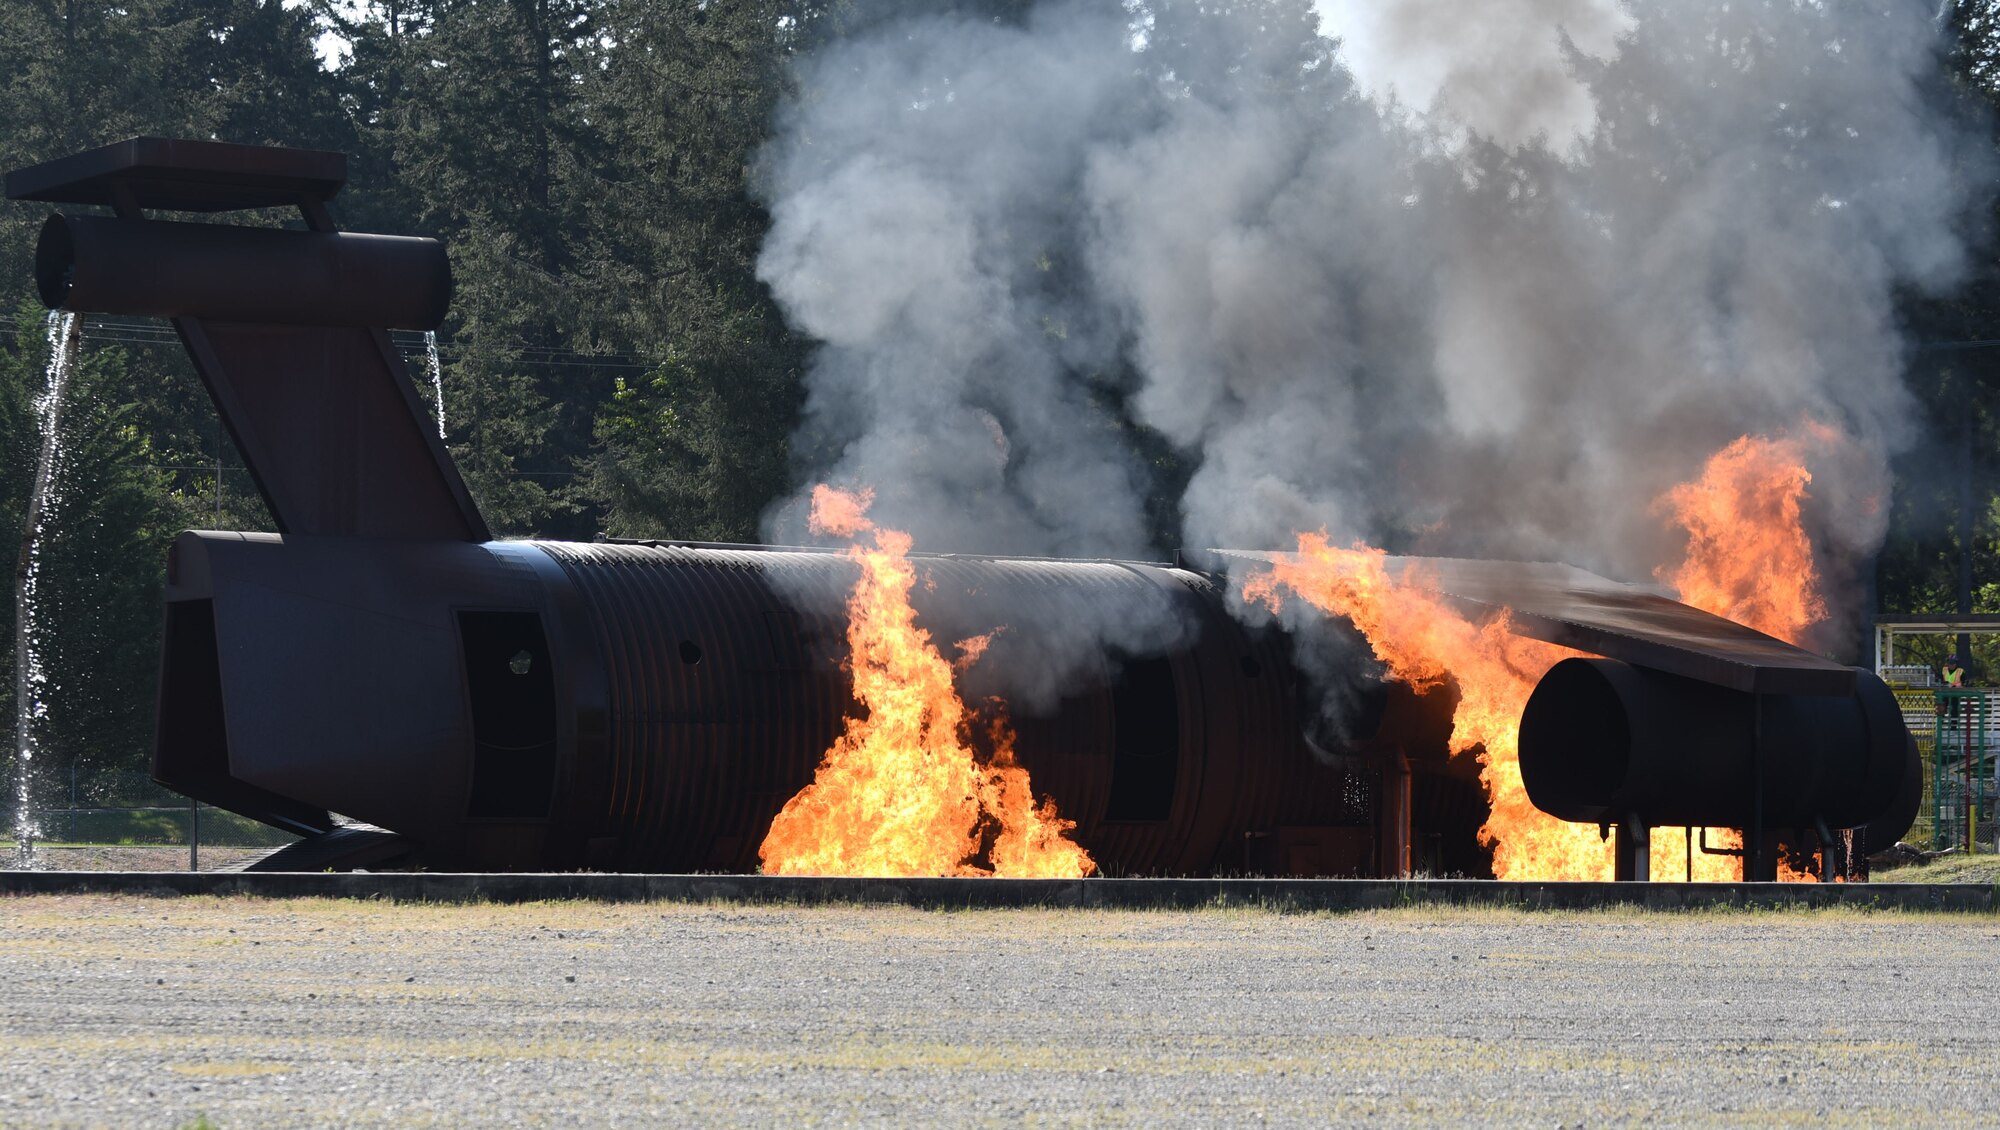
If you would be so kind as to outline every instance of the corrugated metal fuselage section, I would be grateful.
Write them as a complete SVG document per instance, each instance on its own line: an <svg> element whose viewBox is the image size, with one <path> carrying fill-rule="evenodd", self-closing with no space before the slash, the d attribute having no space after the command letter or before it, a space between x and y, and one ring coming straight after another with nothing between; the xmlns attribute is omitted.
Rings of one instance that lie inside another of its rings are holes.
<svg viewBox="0 0 2000 1130"><path fill-rule="evenodd" d="M168 784L252 815L306 828L330 810L406 834L435 866L749 872L774 813L803 786L856 707L848 689L845 601L859 567L841 553L624 544L392 542L188 533L174 547L166 667L174 701L215 704L163 718L155 771ZM947 655L956 631L1020 630L1019 647L996 647L982 663L1045 664L1060 686L1045 702L1012 704L1018 756L1108 874L1198 874L1252 869L1373 873L1373 769L1359 758L1316 756L1300 735L1299 683L1282 636L1250 633L1228 615L1216 585L1201 573L1137 563L918 557L920 622L932 624ZM1160 653L1123 655L1100 647L1059 657L1025 646L1083 611L1108 609L1173 625L1174 644ZM1293 861L1260 862L1255 845L1285 828ZM1304 836L1323 854L1296 855L1300 828L1344 830ZM1343 834L1354 844L1339 861L1323 855Z"/></svg>

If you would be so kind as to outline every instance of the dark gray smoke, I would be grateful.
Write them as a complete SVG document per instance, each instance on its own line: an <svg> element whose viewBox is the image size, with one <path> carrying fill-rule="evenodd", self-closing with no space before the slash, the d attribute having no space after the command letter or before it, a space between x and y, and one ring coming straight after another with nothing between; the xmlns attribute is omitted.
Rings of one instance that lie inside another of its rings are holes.
<svg viewBox="0 0 2000 1130"><path fill-rule="evenodd" d="M1835 575L1882 539L1890 455L1916 440L1891 298L1897 286L1947 286L1964 259L1956 224L1984 183L1926 97L1936 50L1929 11L1907 3L1350 0L1328 4L1326 33L1306 0L1049 2L1013 23L952 15L896 19L825 47L809 59L766 164L774 226L760 268L798 327L826 342L812 371L801 477L875 486L880 520L915 530L921 548L1094 555L1144 554L1146 470L1129 455L1135 425L1161 434L1196 468L1180 502L1187 545L1284 546L1303 528L1424 553L1564 560L1636 581L1677 557L1680 544L1650 502L1737 435L1831 425L1844 439L1816 447L1813 530ZM773 538L797 537L797 503L773 512Z"/></svg>

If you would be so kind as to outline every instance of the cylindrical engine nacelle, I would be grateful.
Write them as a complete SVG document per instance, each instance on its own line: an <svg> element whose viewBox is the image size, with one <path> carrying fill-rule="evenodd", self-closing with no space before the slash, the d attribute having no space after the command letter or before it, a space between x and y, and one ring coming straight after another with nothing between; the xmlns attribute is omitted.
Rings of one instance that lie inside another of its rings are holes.
<svg viewBox="0 0 2000 1130"><path fill-rule="evenodd" d="M229 321L434 330L444 318L451 292L451 274L443 244L433 239L354 233L312 232L56 214L45 222L36 249L36 280L41 300L52 309L161 317L194 316Z"/></svg>
<svg viewBox="0 0 2000 1130"><path fill-rule="evenodd" d="M1524 709L1519 736L1520 767L1525 787L1535 806L1563 820L1589 823L1618 822L1634 816L1653 826L1749 827L1755 817L1768 828L1853 827L1876 821L1897 808L1914 763L1913 750L1893 693L1873 674L1857 670L1856 692L1847 696L1752 695L1611 660L1571 658L1558 663L1539 683ZM1762 779L1761 814L1753 813L1758 780Z"/></svg>

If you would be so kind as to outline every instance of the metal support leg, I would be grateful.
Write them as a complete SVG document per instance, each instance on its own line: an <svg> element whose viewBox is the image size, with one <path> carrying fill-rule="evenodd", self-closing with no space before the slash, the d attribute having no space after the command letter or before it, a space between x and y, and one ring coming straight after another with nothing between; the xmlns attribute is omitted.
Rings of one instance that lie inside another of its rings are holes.
<svg viewBox="0 0 2000 1130"><path fill-rule="evenodd" d="M1752 787L1750 827L1744 829L1743 860L1743 880L1747 882L1775 882L1777 877L1775 853L1770 850L1764 817L1764 774L1762 760L1762 737L1763 695L1753 695Z"/></svg>
<svg viewBox="0 0 2000 1130"><path fill-rule="evenodd" d="M1645 882L1650 880L1650 830L1641 818L1629 816L1617 824L1614 834L1614 878L1618 881Z"/></svg>

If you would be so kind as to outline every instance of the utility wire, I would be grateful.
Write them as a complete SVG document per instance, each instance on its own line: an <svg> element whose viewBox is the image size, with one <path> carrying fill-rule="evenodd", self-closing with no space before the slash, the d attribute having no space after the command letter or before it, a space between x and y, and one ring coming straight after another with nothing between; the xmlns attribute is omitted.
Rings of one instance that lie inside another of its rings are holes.
<svg viewBox="0 0 2000 1130"><path fill-rule="evenodd" d="M608 353L584 353L552 346L510 342L506 347L517 355L495 361L502 365L526 365L540 367L574 367L608 369L649 370L657 366L657 361L641 355ZM181 346L178 334L169 327L156 323L107 319L86 319L83 326L84 344L104 343L126 345ZM423 335L417 332L391 330L390 337L408 362L421 356L426 351ZM457 348L449 339L439 338L438 347L441 360L455 362L466 359L470 354ZM18 341L21 332L17 329L7 327L0 332Z"/></svg>

